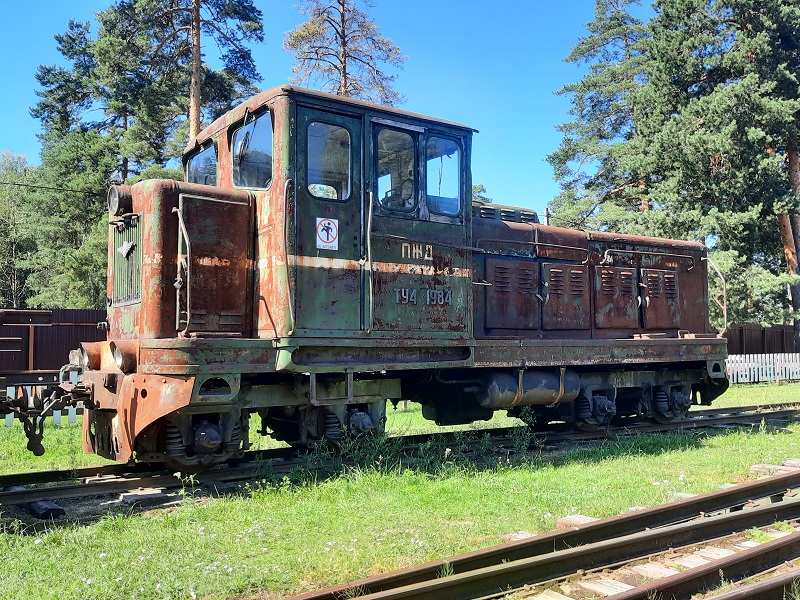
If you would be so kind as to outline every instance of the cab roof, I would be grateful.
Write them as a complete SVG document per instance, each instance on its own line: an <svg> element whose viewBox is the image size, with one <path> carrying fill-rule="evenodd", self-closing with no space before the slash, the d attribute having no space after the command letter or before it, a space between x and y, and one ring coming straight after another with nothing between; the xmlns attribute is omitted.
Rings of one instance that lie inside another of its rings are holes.
<svg viewBox="0 0 800 600"><path fill-rule="evenodd" d="M322 100L339 104L345 107L353 107L394 116L424 121L431 123L477 132L474 128L459 123L436 118L400 109L328 93L290 85L282 85L265 90L251 97L217 119L197 135L195 139L191 140L184 150L185 154L195 149L211 138L221 130L243 118L246 112L253 112L274 98L283 95L290 95L295 97Z"/></svg>

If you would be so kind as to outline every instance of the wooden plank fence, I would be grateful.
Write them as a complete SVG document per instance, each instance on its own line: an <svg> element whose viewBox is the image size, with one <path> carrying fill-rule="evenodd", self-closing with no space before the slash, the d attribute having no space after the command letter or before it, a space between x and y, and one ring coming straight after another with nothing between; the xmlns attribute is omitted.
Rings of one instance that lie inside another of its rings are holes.
<svg viewBox="0 0 800 600"><path fill-rule="evenodd" d="M780 354L752 354L730 355L726 361L726 370L731 383L750 383L800 380L800 353L782 353Z"/></svg>

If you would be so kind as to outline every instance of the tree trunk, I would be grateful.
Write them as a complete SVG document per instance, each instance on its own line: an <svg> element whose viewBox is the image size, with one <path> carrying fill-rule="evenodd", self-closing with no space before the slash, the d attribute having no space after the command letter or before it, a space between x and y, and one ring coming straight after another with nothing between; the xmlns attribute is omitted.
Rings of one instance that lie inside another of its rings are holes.
<svg viewBox="0 0 800 600"><path fill-rule="evenodd" d="M120 175L121 181L124 184L128 176L129 170L129 158L123 155L121 165L121 171ZM127 132L129 128L129 121L127 111L123 111L123 131Z"/></svg>
<svg viewBox="0 0 800 600"><path fill-rule="evenodd" d="M340 81L338 95L347 96L349 84L348 79L348 59L347 36L346 0L339 0L340 10L339 36L340 40Z"/></svg>
<svg viewBox="0 0 800 600"><path fill-rule="evenodd" d="M798 275L798 265L795 238L792 220L787 212L778 215L780 234L786 260L788 274L794 276ZM790 287L791 304L794 311L800 311L800 284L794 282ZM798 348L798 329L799 319L794 319L795 348Z"/></svg>
<svg viewBox="0 0 800 600"><path fill-rule="evenodd" d="M787 159L789 186L793 195L800 195L800 152L797 146L797 139L792 142L787 150ZM790 275L798 275L796 250L800 245L800 215L794 212L791 216L792 234L792 239L795 249L795 271L789 271ZM800 309L800 283L795 283L790 285L793 310L797 313ZM800 349L800 318L794 317L794 330L795 350Z"/></svg>
<svg viewBox="0 0 800 600"><path fill-rule="evenodd" d="M194 139L199 134L201 122L200 114L201 102L201 88L202 66L200 27L201 23L200 14L200 6L201 0L192 0L191 45L191 70L189 115L190 135L190 139Z"/></svg>

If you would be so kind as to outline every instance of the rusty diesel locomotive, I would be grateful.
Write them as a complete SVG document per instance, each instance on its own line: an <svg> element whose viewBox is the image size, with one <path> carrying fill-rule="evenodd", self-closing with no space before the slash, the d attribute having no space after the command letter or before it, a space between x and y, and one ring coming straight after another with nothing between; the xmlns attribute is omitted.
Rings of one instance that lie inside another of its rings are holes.
<svg viewBox="0 0 800 600"><path fill-rule="evenodd" d="M85 402L84 449L118 461L151 460L186 470L199 469L240 455L248 447L249 417L259 415L263 433L297 446L384 428L387 400L411 399L423 403L425 417L447 426L490 418L496 409L545 421L563 420L588 429L606 424L617 414L668 420L684 415L692 403L708 404L726 389L726 342L709 327L706 248L699 243L562 229L541 225L535 213L521 208L471 202L471 129L456 123L285 85L262 92L220 118L194 139L184 155L185 182L151 180L109 190L108 341L83 344L72 360L83 372L70 397Z"/></svg>

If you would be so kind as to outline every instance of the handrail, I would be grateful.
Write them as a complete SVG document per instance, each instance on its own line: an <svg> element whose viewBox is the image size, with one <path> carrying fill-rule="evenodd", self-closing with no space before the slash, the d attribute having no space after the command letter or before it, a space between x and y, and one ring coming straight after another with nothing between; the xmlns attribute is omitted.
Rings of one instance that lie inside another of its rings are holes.
<svg viewBox="0 0 800 600"><path fill-rule="evenodd" d="M295 328L295 324L293 304L293 297L291 287L291 280L289 272L290 267L288 255L289 241L289 195L290 189L293 184L292 178L287 178L284 187L284 252L286 279L286 284L288 300L289 325L289 329L286 335L292 335Z"/></svg>
<svg viewBox="0 0 800 600"><path fill-rule="evenodd" d="M714 298L715 302L719 305L723 312L724 325L723 332L727 330L728 327L727 322L727 296L726 281L721 271L715 263L710 257L706 256L701 258L701 260L707 261L714 269L722 282L723 290L723 302L720 304L718 297Z"/></svg>
<svg viewBox="0 0 800 600"><path fill-rule="evenodd" d="M486 243L501 243L507 245L513 245L533 247L535 251L538 251L539 247L548 248L559 250L568 250L581 252L586 254L586 259L581 263L587 265L591 254L589 249L576 246L549 243L536 241L504 240L496 238L479 238L475 243L475 247L470 249L476 252L487 254L493 254L493 252L485 248L481 248L479 244ZM534 258L547 258L537 254Z"/></svg>
<svg viewBox="0 0 800 600"><path fill-rule="evenodd" d="M366 333L371 333L374 322L374 285L373 276L372 253L372 242L371 244L373 214L374 200L372 190L369 193L369 203L367 223L366 252L366 268L368 272L369 282L368 322Z"/></svg>
<svg viewBox="0 0 800 600"><path fill-rule="evenodd" d="M191 324L191 244L181 209L177 207L171 210L177 215L182 236L186 245L186 263L185 267L186 277L186 327L178 334L183 337L188 336L188 331ZM179 300L180 294L180 289L185 284L181 278L182 263L179 259L177 267L178 271L178 277L175 283L177 289L178 297L176 317L177 321L176 325L180 325L180 304Z"/></svg>
<svg viewBox="0 0 800 600"><path fill-rule="evenodd" d="M611 264L611 259L610 255L613 253L617 253L634 254L642 256L646 255L648 256L669 257L679 259L688 259L692 264L685 270L689 271L693 269L695 265L694 259L691 255L658 252L646 250L636 250L618 249L610 248L605 251L600 264Z"/></svg>

